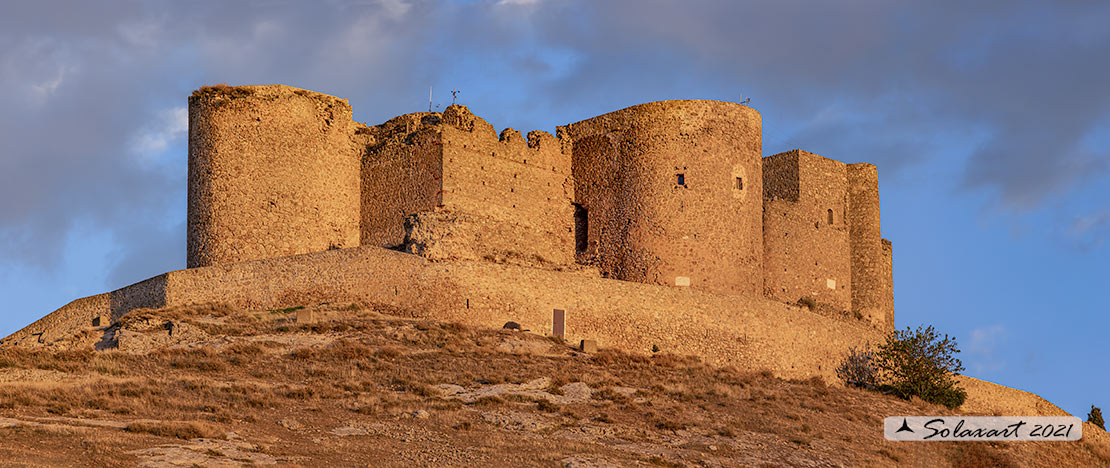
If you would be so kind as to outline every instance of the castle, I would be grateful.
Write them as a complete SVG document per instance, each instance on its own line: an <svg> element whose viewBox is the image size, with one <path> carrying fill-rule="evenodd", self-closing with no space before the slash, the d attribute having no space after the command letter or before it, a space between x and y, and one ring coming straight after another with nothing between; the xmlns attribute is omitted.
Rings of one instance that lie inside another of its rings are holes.
<svg viewBox="0 0 1110 468"><path fill-rule="evenodd" d="M846 164L800 150L761 157L761 116L753 108L730 102L696 100L649 102L557 128L556 136L537 130L524 137L511 128L500 132L463 106L452 105L443 112L406 114L374 127L352 122L350 105L339 99L279 85L201 89L190 98L188 267L200 267L364 245L399 248L431 258L483 258L504 255L546 268L578 264L595 265L604 276L621 280L699 289L722 294L759 295L789 303L805 297L841 310L857 311L881 329L893 325L891 244L881 238L876 167L871 164Z"/></svg>
<svg viewBox="0 0 1110 468"><path fill-rule="evenodd" d="M711 362L771 370L787 376L828 375L847 347L876 341L893 326L891 243L881 238L876 167L869 164L847 164L798 150L762 158L761 114L740 103L700 100L665 101L642 104L557 128L556 134L496 129L458 104L439 112L406 113L374 127L354 122L348 102L335 97L285 86L202 87L189 98L189 136L187 269L164 274L115 291L79 299L6 338L3 344L49 345L78 330L108 326L133 309L223 301L258 310L322 302L363 301L399 307L427 317L498 326L509 319L529 323L534 331L597 339L603 345L634 351L662 348L701 356ZM553 324L552 310L566 311L566 324Z"/></svg>

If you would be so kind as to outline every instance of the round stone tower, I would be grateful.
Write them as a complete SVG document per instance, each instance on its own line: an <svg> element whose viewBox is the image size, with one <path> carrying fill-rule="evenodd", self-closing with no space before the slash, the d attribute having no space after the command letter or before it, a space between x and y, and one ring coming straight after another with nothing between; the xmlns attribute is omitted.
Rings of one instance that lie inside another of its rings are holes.
<svg viewBox="0 0 1110 468"><path fill-rule="evenodd" d="M359 245L360 182L360 150L352 139L351 108L346 100L291 87L274 86L205 87L189 97L189 136L187 264L190 268L306 253Z"/></svg>
<svg viewBox="0 0 1110 468"><path fill-rule="evenodd" d="M576 243L579 261L596 263L604 274L617 279L700 289L723 293L762 294L762 204L761 115L750 107L730 102L699 100L653 102L623 109L561 128L572 140L572 166L576 207Z"/></svg>
<svg viewBox="0 0 1110 468"><path fill-rule="evenodd" d="M889 280L881 235L879 195L877 169L874 165L865 163L847 164L849 212L852 293L851 298L852 309L862 314L875 325L881 328L887 326L888 314L887 308L892 310L892 297L885 292L890 289L885 286Z"/></svg>

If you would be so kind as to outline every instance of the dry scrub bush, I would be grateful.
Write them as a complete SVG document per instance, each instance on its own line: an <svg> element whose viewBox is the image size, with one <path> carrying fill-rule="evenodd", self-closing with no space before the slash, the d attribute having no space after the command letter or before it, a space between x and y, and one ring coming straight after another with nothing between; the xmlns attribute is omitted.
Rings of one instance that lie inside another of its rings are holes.
<svg viewBox="0 0 1110 468"><path fill-rule="evenodd" d="M224 357L218 352L208 347L200 347L196 348L165 348L155 351L152 355L168 363L170 367L181 369L190 369L205 372L222 372L227 370L227 365L223 360Z"/></svg>
<svg viewBox="0 0 1110 468"><path fill-rule="evenodd" d="M207 438L213 438L218 437L223 434L218 428L210 424L201 422L180 422L160 421L158 422L135 422L130 424L125 428L129 432L150 434L163 437L173 437L182 439Z"/></svg>
<svg viewBox="0 0 1110 468"><path fill-rule="evenodd" d="M1105 423L1101 411L1101 409L1092 405L1090 411L1088 415L1087 421L1105 430Z"/></svg>
<svg viewBox="0 0 1110 468"><path fill-rule="evenodd" d="M618 403L627 403L630 399L624 394L616 391L608 386L598 391L592 393L592 398L599 400L609 400Z"/></svg>
<svg viewBox="0 0 1110 468"><path fill-rule="evenodd" d="M251 342L236 342L226 347L223 352L226 354L248 356L257 356L263 354L265 351L261 345Z"/></svg>
<svg viewBox="0 0 1110 468"><path fill-rule="evenodd" d="M537 408L541 411L553 413L560 412L562 409L560 405L556 404L545 398L536 398Z"/></svg>
<svg viewBox="0 0 1110 468"><path fill-rule="evenodd" d="M858 350L854 347L849 348L847 356L836 368L836 374L846 385L868 389L876 389L891 393L904 399L919 398L925 402L943 405L951 409L959 407L966 400L966 393L951 376L963 370L962 363L955 356L959 351L954 338L944 335L942 339L932 326L919 327L915 330L908 327L904 330L894 330L888 334L884 343L879 345L877 351Z"/></svg>
<svg viewBox="0 0 1110 468"><path fill-rule="evenodd" d="M51 370L62 372L74 372L88 367L89 362L93 360L94 354L93 350L71 350L57 351L8 347L0 350L0 368L10 367L17 368Z"/></svg>
<svg viewBox="0 0 1110 468"><path fill-rule="evenodd" d="M959 407L966 400L966 393L951 376L962 371L963 367L959 359L955 357L959 350L954 339L945 334L942 339L932 326L924 327L919 326L916 330L910 329L892 331L887 337L886 342L880 345L875 355L876 365L883 376L884 387L899 397L906 399L916 396L927 402L943 405L951 409Z"/></svg>
<svg viewBox="0 0 1110 468"><path fill-rule="evenodd" d="M976 468L1016 468L1018 465L1005 454L988 442L966 442L952 445L953 450L949 453L947 458L951 461L953 466L961 467Z"/></svg>
<svg viewBox="0 0 1110 468"><path fill-rule="evenodd" d="M846 385L859 388L872 389L877 386L877 370L874 364L874 352L867 350L850 347L847 355L840 365L835 369L837 377L841 379Z"/></svg>

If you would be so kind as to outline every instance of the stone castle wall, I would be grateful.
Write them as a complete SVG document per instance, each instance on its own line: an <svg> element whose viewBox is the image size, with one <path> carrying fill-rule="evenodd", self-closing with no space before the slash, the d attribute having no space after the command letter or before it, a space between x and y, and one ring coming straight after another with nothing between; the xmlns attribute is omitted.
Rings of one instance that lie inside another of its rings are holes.
<svg viewBox="0 0 1110 468"><path fill-rule="evenodd" d="M194 267L290 255L359 245L359 159L361 151L354 142L350 107L345 100L285 86L246 86L199 89L189 100L188 267Z"/></svg>
<svg viewBox="0 0 1110 468"><path fill-rule="evenodd" d="M846 164L799 150L763 158L764 188L763 236L764 258L764 295L790 304L806 296L841 310L850 310L852 285L849 246Z"/></svg>
<svg viewBox="0 0 1110 468"><path fill-rule="evenodd" d="M376 126L354 123L346 100L284 86L204 87L190 98L190 122L188 267L212 267L186 275L177 271L110 293L105 306L98 298L76 302L54 314L56 320L87 327L95 317L113 321L129 309L217 299L239 287L249 289L245 308L286 302L285 295L305 300L348 297L319 270L295 275L309 289L260 284L233 265L249 261L265 272L289 255L345 250L356 245L404 250L418 261L523 265L551 273L596 271L601 277L698 292L708 304L725 295L791 303L808 296L836 309L861 311L880 330L893 324L891 249L880 241L877 172L868 164L848 165L798 150L762 159L760 114L736 103L700 100L652 102L557 128L557 138L538 130L524 137L513 128L500 131L462 106L452 105L440 113L408 113ZM439 287L460 287L421 275L414 283L392 282L394 293L440 297ZM607 337L630 347L643 337L641 330L612 328ZM575 298L574 304L624 317L628 313L587 298ZM591 285L579 292L609 297L623 285L593 290ZM554 276L545 285L562 284L567 278ZM467 267L508 281L500 273ZM466 304L496 304L477 297ZM57 324L44 323L32 328L57 329ZM509 293L493 288L503 300ZM639 327L653 327L627 317Z"/></svg>
<svg viewBox="0 0 1110 468"><path fill-rule="evenodd" d="M469 215L477 224L470 227L475 236L467 236L472 253L497 245L482 255L498 251L520 257L530 257L538 263L566 265L574 262L572 187L569 155L564 155L559 141L546 132L532 131L525 140L517 130L504 129L498 137L491 125L471 113L463 106L450 106L443 114L444 195L444 208ZM527 236L530 242L519 242Z"/></svg>
<svg viewBox="0 0 1110 468"><path fill-rule="evenodd" d="M115 311L119 316L136 308L221 303L262 310L328 302L360 302L394 306L419 317L496 327L512 319L538 333L551 333L551 308L565 309L567 340L594 339L604 348L619 348L635 354L649 354L654 345L666 352L697 355L710 364L748 370L769 370L783 378L823 377L826 382L837 382L834 369L848 348L881 342L882 332L857 322L833 320L800 308L761 298L712 294L692 290L603 279L588 273L569 273L484 262L435 263L416 256L374 247L359 247L170 272L113 292L79 299L1 341L0 346L50 346L70 334L91 328L91 320ZM1068 415L1060 409L1036 395L964 376L956 376L969 395L961 410L969 414L1024 415Z"/></svg>
<svg viewBox="0 0 1110 468"><path fill-rule="evenodd" d="M406 218L414 213L432 211L443 203L443 182L442 137L430 124L439 120L438 113L418 113L400 116L380 125L359 132L367 149L362 161L361 174L360 238L362 245L393 247L402 245L405 237L404 223Z"/></svg>
<svg viewBox="0 0 1110 468"><path fill-rule="evenodd" d="M574 201L581 207L586 233L584 258L594 260L602 272L613 278L644 283L683 286L715 292L754 295L762 294L762 224L761 117L755 110L735 103L693 100L646 103L569 125L565 129L573 144Z"/></svg>
<svg viewBox="0 0 1110 468"><path fill-rule="evenodd" d="M373 128L352 122L347 102L328 96L278 85L199 90L190 101L190 170L189 267L362 245L397 248L435 260L488 260L561 269L576 262L597 267L608 278L733 294L762 295L790 303L807 296L837 308L861 311L878 325L888 322L892 291L879 238L877 177L871 165L847 165L799 150L761 159L761 117L755 110L735 103L699 100L650 102L558 128L558 139L545 132L531 132L526 139L513 128L500 132L462 106L452 105L443 112L405 114Z"/></svg>
<svg viewBox="0 0 1110 468"><path fill-rule="evenodd" d="M654 345L665 351L702 357L706 362L756 371L767 369L789 379L820 375L833 382L833 369L847 347L877 342L879 331L856 321L835 321L800 308L757 297L712 294L695 290L604 279L591 272L565 272L477 261L431 262L419 256L368 246L174 271L109 294L134 301L116 312L119 316L135 308L220 303L256 310L269 310L308 304L354 302L388 305L418 317L493 327L515 320L536 333L551 334L553 308L567 310L566 337L569 342L594 338L602 347L649 355ZM4 345L47 346L73 332L91 328L91 318L107 309L107 294L76 301L96 303L75 314L70 306L50 315L50 328L39 330L32 326L5 339Z"/></svg>
<svg viewBox="0 0 1110 468"><path fill-rule="evenodd" d="M885 313L885 329L890 330L894 330L894 317L893 266L893 261L892 242L886 239L882 239L883 250L882 277L884 281L882 289L882 308Z"/></svg>
<svg viewBox="0 0 1110 468"><path fill-rule="evenodd" d="M569 156L563 154L560 142L545 132L531 132L526 140L514 129L504 129L499 137L491 125L473 114L464 106L452 105L442 113L409 114L367 130L367 156L363 172L362 240L364 244L386 246L405 245L410 251L437 260L480 259L503 259L521 263L564 265L573 263L573 245L570 164Z"/></svg>

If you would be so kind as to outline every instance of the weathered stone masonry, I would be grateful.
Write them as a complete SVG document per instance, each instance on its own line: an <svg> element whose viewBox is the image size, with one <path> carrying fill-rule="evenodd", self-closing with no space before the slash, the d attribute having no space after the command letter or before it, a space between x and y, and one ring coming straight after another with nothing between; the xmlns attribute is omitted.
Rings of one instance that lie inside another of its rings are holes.
<svg viewBox="0 0 1110 468"><path fill-rule="evenodd" d="M351 109L345 100L284 86L245 86L233 88L206 88L189 97L188 253L187 265L193 267L298 254L359 245L359 149L355 144Z"/></svg>
<svg viewBox="0 0 1110 468"><path fill-rule="evenodd" d="M799 150L762 158L761 115L752 108L735 103L699 100L649 102L557 128L556 135L496 128L457 104L440 113L409 113L372 127L352 121L346 100L285 86L204 87L190 98L188 270L168 273L107 294L78 300L7 338L6 343L52 342L72 330L113 321L132 309L225 300L246 307L284 307L316 301L358 300L414 307L431 317L493 325L502 320L528 319L536 330L549 330L551 308L568 309L568 337L599 338L602 344L641 352L658 343L723 363L766 366L788 375L824 374L845 346L865 344L893 325L892 248L880 233L877 171L871 164L846 164ZM866 321L846 324L792 306L804 297L838 311L855 311Z"/></svg>

